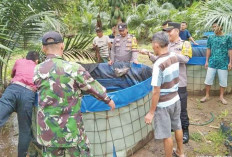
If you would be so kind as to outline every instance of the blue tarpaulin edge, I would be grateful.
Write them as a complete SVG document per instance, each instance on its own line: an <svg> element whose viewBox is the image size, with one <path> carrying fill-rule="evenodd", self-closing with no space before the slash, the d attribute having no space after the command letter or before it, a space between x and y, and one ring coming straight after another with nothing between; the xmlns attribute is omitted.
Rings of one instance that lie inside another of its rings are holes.
<svg viewBox="0 0 232 157"><path fill-rule="evenodd" d="M151 76L150 78L146 80L141 82L136 85L126 88L125 89L109 93L108 94L109 97L115 102L116 106L116 108L120 108L138 100L142 98L148 94L152 91L151 80ZM110 107L106 104L103 102L98 100L94 97L90 95L85 95L82 100L81 107L81 112L90 112L105 111L110 110Z"/></svg>
<svg viewBox="0 0 232 157"><path fill-rule="evenodd" d="M187 64L192 65L205 65L206 57L192 57Z"/></svg>

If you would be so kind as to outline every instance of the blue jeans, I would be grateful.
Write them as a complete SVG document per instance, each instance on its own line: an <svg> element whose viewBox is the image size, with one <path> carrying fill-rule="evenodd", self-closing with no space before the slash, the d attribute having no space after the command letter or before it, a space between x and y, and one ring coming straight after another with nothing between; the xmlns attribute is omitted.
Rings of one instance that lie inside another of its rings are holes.
<svg viewBox="0 0 232 157"><path fill-rule="evenodd" d="M35 99L35 92L32 91L26 88L16 84L12 84L7 87L2 96L0 99L0 127L2 127L6 122L10 116L13 112L17 112L18 123L19 127L19 131L18 152L18 157L25 157L32 137L32 132L31 127L32 121L31 123L32 115L32 110Z"/></svg>

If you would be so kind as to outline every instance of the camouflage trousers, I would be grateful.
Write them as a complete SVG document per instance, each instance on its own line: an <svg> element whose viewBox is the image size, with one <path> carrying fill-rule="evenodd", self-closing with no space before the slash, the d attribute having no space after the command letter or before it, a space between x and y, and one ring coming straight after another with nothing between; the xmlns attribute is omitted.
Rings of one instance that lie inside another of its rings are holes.
<svg viewBox="0 0 232 157"><path fill-rule="evenodd" d="M85 148L75 147L60 148L54 147L44 147L43 145L42 149L43 157L91 157L90 152L88 147Z"/></svg>

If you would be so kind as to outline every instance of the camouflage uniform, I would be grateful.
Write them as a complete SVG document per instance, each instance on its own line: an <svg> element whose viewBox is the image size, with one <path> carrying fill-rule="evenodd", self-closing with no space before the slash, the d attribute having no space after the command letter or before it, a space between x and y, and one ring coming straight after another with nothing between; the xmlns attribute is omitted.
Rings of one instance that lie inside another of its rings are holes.
<svg viewBox="0 0 232 157"><path fill-rule="evenodd" d="M89 149L89 142L85 132L83 123L82 118L82 114L80 110L81 106L82 90L92 95L108 104L110 100L106 93L106 89L102 86L90 76L88 72L80 65L76 63L64 61L61 56L53 55L48 55L45 61L37 66L35 70L34 81L38 88L38 110L36 114L37 132L37 142L43 146L43 156L58 156L57 152L58 153L65 153L71 156L75 156L78 154L82 154L82 156L90 156Z"/></svg>
<svg viewBox="0 0 232 157"><path fill-rule="evenodd" d="M132 35L128 34L127 36L123 37L121 35L117 35L114 40L111 51L110 58L112 62L117 62L121 61L128 62L135 62L133 61L137 60L138 51L137 48L137 43L136 38Z"/></svg>

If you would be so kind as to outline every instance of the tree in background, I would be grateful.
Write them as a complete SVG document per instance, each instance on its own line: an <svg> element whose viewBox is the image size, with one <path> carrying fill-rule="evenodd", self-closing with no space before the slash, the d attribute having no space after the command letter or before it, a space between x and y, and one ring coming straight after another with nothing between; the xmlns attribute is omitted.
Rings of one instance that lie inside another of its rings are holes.
<svg viewBox="0 0 232 157"><path fill-rule="evenodd" d="M138 39L149 39L151 36L152 38L153 33L159 31L161 28L161 24L168 19L170 19L172 11L176 9L175 8L171 3L165 3L162 5L160 5L156 2L158 1L152 0L154 1L151 1L147 4L140 4L137 6L136 6L135 10L132 14L128 16L127 21L130 30L134 30L135 34Z"/></svg>
<svg viewBox="0 0 232 157"><path fill-rule="evenodd" d="M126 16L124 10L124 4L128 1L126 0L108 0L109 4L110 7L111 5L111 16L110 25L111 27L116 26L116 34L118 34L118 31L117 26L119 23L127 21L126 20Z"/></svg>
<svg viewBox="0 0 232 157"><path fill-rule="evenodd" d="M104 30L108 27L110 16L108 12L109 4L108 6L107 0L95 0L91 1L83 0L71 0L67 2L67 11L62 13L62 18L64 22L67 26L69 31L67 34L72 34L81 33L88 34L92 34L95 32L95 28L97 23L97 17L100 16L103 28Z"/></svg>
<svg viewBox="0 0 232 157"><path fill-rule="evenodd" d="M63 29L62 22L58 19L60 12L65 10L65 5L63 1L49 0L42 0L38 1L34 0L26 0L22 1L14 0L2 0L0 3L0 43L6 47L1 46L0 51L1 60L0 63L0 88L2 88L4 84L6 87L6 80L7 64L13 51L9 51L9 49L14 50L15 47L25 49L31 44L35 45L35 41L39 39L45 30L46 31L52 29L59 31Z"/></svg>
<svg viewBox="0 0 232 157"><path fill-rule="evenodd" d="M193 2L199 1L201 0L157 0L160 4L167 3L165 2L172 3L176 8L181 9L191 6Z"/></svg>
<svg viewBox="0 0 232 157"><path fill-rule="evenodd" d="M201 15L199 19L198 25L203 25L204 30L208 30L211 29L212 24L217 20L219 25L223 27L223 32L228 33L232 33L232 1L230 0L219 0L221 1L216 0L212 0L210 1L204 2L202 6L200 7L201 11Z"/></svg>

